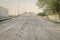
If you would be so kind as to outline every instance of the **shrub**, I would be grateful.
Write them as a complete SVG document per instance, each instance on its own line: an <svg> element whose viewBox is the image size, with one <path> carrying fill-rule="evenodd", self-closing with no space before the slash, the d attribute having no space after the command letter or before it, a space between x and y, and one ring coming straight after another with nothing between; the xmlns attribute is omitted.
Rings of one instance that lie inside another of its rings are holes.
<svg viewBox="0 0 60 40"><path fill-rule="evenodd" d="M46 16L46 14L44 13L39 13L36 15L41 16Z"/></svg>

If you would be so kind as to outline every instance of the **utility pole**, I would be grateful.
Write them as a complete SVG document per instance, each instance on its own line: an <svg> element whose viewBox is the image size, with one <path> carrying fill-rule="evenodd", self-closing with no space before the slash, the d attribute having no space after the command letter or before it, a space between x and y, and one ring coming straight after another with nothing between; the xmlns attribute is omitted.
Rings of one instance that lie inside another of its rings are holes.
<svg viewBox="0 0 60 40"><path fill-rule="evenodd" d="M17 5L18 7L17 6L18 9L18 16L19 14L19 4Z"/></svg>
<svg viewBox="0 0 60 40"><path fill-rule="evenodd" d="M21 2L20 0L17 4L17 10L18 16L20 12L18 11L20 11L19 6L21 3Z"/></svg>
<svg viewBox="0 0 60 40"><path fill-rule="evenodd" d="M19 14L19 5L18 7L18 16Z"/></svg>

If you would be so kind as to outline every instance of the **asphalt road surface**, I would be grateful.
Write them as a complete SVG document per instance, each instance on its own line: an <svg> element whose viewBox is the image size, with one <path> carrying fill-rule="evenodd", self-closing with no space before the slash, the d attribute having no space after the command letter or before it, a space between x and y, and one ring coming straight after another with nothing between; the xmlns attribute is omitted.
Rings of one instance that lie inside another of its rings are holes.
<svg viewBox="0 0 60 40"><path fill-rule="evenodd" d="M55 24L54 23L43 19L33 14L28 14L30 13L26 14L23 14L20 16L13 19L2 22L2 24L0 26L0 40L60 40L60 27Z"/></svg>

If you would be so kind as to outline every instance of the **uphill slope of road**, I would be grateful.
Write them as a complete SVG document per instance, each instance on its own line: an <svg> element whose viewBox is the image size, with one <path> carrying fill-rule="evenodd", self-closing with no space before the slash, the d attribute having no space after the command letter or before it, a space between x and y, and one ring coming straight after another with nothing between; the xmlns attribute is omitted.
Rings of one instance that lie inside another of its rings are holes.
<svg viewBox="0 0 60 40"><path fill-rule="evenodd" d="M60 40L60 27L59 27L52 22L45 20L41 19L43 18L38 18L36 15L32 14L28 14L30 13L26 14L23 14L23 15L11 20L11 21L5 23L1 25L0 26L0 40Z"/></svg>

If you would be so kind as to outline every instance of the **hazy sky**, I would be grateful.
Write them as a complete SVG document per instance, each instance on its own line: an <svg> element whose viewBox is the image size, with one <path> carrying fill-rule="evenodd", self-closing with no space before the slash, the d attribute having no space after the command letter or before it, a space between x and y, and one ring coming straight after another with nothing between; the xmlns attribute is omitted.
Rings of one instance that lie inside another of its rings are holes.
<svg viewBox="0 0 60 40"><path fill-rule="evenodd" d="M25 11L26 11L30 12L28 11L36 12L36 13L42 10L38 9L38 7L36 5L37 0L0 0L0 6L2 6L6 8L10 9L11 12L15 11L16 13L17 11L18 5L21 13Z"/></svg>

